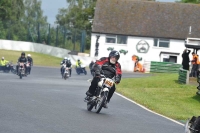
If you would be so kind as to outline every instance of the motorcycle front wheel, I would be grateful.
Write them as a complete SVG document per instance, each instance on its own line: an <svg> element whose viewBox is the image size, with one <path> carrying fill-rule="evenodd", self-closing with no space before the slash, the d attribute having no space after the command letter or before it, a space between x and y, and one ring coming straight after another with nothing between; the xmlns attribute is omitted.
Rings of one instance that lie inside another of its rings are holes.
<svg viewBox="0 0 200 133"><path fill-rule="evenodd" d="M22 79L22 73L20 71L19 76L19 78Z"/></svg>
<svg viewBox="0 0 200 133"><path fill-rule="evenodd" d="M96 111L94 112L99 113L104 105L107 98L108 92L106 91L104 92L102 92L101 97L97 103L96 107Z"/></svg>
<svg viewBox="0 0 200 133"><path fill-rule="evenodd" d="M94 105L92 105L89 101L87 104L87 110L90 111L93 109Z"/></svg>

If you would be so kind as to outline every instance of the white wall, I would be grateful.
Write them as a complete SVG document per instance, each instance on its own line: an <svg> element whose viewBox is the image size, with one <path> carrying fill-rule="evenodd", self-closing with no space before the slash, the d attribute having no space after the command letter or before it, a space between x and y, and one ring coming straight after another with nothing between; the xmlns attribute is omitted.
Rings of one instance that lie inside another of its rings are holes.
<svg viewBox="0 0 200 133"><path fill-rule="evenodd" d="M72 63L74 66L77 59L78 59L82 60L85 65L88 66L91 61L97 59L93 57L88 57L73 55L68 55L68 51L69 52L71 51L66 49L50 46L42 44L34 43L30 42L16 41L4 40L0 40L0 49L10 50L21 51L29 51L41 53L46 54L53 56L62 58L67 57L71 58Z"/></svg>
<svg viewBox="0 0 200 133"><path fill-rule="evenodd" d="M136 37L132 36L128 36L127 44L115 44L105 43L106 37L104 34L100 34L100 37L98 43L99 41L99 53L98 58L103 57L107 57L110 51L107 50L108 47L114 47L114 49L119 51L121 49L128 50L128 52L126 55L122 54L121 55L119 62L121 63L122 67L122 69L129 71L131 71L133 70L133 66L132 55L138 55L138 56L143 58L144 59L140 62L142 63L145 61L162 61L163 55L161 57L159 56L161 51L167 52L180 53L177 57L177 63L180 64L182 63L182 53L185 48L184 41L185 40L175 40L171 39L170 42L170 46L171 47L167 48L154 47L154 42L153 38ZM139 41L142 41L140 40L144 40L148 43L150 47L148 53L138 53L136 49L136 46ZM91 51L90 56L93 57L94 57L95 52L96 36L97 35L99 35L99 34L94 34L93 32L91 40Z"/></svg>

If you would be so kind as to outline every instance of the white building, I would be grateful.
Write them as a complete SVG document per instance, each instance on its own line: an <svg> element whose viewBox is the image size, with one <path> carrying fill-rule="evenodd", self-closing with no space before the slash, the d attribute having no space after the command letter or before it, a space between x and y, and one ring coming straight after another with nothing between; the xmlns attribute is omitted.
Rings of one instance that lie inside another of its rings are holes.
<svg viewBox="0 0 200 133"><path fill-rule="evenodd" d="M133 65L132 56L135 55L142 57L142 64L145 61L173 62L176 63L181 64L182 60L182 53L185 48L185 39L190 35L190 37L200 37L200 24L196 22L200 22L200 7L194 4L172 3L165 3L144 1L126 0L98 0L96 5L92 31L91 45L90 56L99 58L104 56L108 56L110 51L108 49L114 48L114 50L123 51L129 51L125 54L121 53L121 56L119 62L121 63L124 70L133 71ZM97 36L99 36L98 42L100 47L96 47L97 41ZM192 34L189 34L190 25L191 27ZM98 55L94 53L98 51Z"/></svg>

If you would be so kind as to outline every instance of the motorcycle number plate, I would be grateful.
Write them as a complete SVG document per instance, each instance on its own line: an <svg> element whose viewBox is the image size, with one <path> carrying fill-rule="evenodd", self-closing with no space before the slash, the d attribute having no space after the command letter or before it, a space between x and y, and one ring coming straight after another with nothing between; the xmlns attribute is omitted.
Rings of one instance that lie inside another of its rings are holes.
<svg viewBox="0 0 200 133"><path fill-rule="evenodd" d="M104 83L106 86L111 87L113 86L113 82L107 79L106 79Z"/></svg>

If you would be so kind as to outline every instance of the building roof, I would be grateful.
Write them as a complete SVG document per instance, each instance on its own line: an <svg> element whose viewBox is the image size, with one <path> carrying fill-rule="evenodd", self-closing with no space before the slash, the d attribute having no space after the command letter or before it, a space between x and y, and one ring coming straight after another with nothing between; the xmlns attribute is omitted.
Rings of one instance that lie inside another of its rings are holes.
<svg viewBox="0 0 200 133"><path fill-rule="evenodd" d="M187 39L189 31L189 27L191 26L191 31L190 37L200 38L200 6L195 4L175 3L154 2L150 1L123 0L98 0L96 4L95 13L92 30L93 33L122 34L121 35L139 36L159 38L182 39Z"/></svg>

